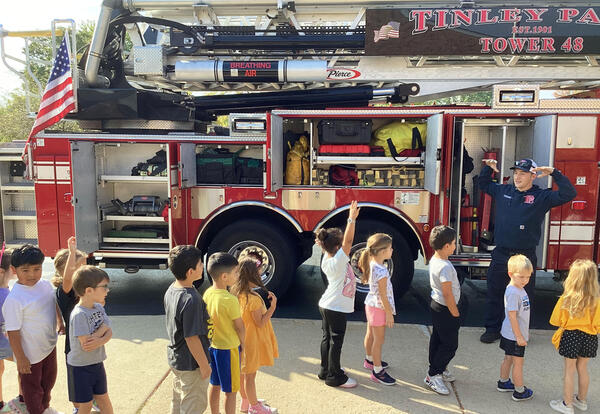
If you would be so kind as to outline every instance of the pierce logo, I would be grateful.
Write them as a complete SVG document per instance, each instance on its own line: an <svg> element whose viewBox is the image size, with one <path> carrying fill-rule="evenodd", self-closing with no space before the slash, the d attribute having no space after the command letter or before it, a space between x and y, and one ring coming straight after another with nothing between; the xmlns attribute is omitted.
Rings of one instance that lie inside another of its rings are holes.
<svg viewBox="0 0 600 414"><path fill-rule="evenodd" d="M362 74L358 71L353 69L343 68L336 68L334 69L328 69L329 73L327 79L330 80L346 80L358 78Z"/></svg>

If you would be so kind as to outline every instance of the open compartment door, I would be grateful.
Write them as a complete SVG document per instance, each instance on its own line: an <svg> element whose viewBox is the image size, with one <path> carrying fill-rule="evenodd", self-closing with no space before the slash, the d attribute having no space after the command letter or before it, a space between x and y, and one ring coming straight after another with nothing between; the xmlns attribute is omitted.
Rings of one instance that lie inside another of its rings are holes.
<svg viewBox="0 0 600 414"><path fill-rule="evenodd" d="M190 188L197 185L196 155L195 148L197 144L190 143L183 144L180 144L179 153L179 188Z"/></svg>
<svg viewBox="0 0 600 414"><path fill-rule="evenodd" d="M270 191L274 192L283 187L283 173L284 169L283 150L283 121L281 117L270 113L270 123L267 136L268 154L269 162L267 164L267 174L270 179Z"/></svg>
<svg viewBox="0 0 600 414"><path fill-rule="evenodd" d="M97 184L95 147L93 142L83 141L75 141L71 143L71 166L73 193L75 235L77 239L77 247L81 250L90 253L98 250L100 246L100 237L99 214L97 195Z"/></svg>
<svg viewBox="0 0 600 414"><path fill-rule="evenodd" d="M548 143L553 143L556 135L557 115L547 115L536 118L533 130L532 157L539 166L553 166L554 162L554 152L555 146ZM547 248L549 239L550 221L550 211L545 216L542 226L542 238L536 249L536 255L538 259L537 265L542 268L547 268L547 257L548 253ZM550 176L535 180L534 184L542 188L551 188Z"/></svg>
<svg viewBox="0 0 600 414"><path fill-rule="evenodd" d="M441 170L441 154L442 136L443 114L436 114L429 117L427 121L427 134L425 160L425 183L424 188L433 194L438 195L440 192Z"/></svg>

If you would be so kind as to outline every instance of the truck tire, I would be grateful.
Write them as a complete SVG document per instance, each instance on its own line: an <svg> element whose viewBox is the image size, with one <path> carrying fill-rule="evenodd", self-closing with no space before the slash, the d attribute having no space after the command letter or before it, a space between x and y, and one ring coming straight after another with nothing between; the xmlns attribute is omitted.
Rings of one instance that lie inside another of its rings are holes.
<svg viewBox="0 0 600 414"><path fill-rule="evenodd" d="M263 220L241 220L233 223L220 230L210 243L208 249L208 255L220 251L229 252L237 258L243 255L253 255L259 258L263 264L261 268L261 277L267 289L273 292L279 298L283 296L288 289L295 271L296 255L293 242L289 236L272 225Z"/></svg>
<svg viewBox="0 0 600 414"><path fill-rule="evenodd" d="M396 300L400 299L409 289L414 275L414 262L412 252L405 238L394 228L382 222L374 220L361 220L359 216L353 244L350 253L350 262L355 274L357 278L357 286L355 300L355 310L364 310L364 301L369 290L369 285L360 283L360 278L362 273L358 268L358 262L361 252L366 246L366 242L369 236L375 233L385 233L392 237L394 250L392 256L392 260L386 263L392 277L392 283ZM321 270L322 279L327 287L327 278Z"/></svg>

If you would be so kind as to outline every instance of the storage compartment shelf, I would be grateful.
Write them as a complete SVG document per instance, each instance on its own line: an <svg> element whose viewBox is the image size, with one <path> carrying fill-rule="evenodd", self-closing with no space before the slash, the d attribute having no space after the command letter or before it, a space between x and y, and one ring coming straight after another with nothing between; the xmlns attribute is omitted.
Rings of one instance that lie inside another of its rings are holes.
<svg viewBox="0 0 600 414"><path fill-rule="evenodd" d="M34 185L32 182L31 184L27 183L4 183L0 188L3 191L34 191Z"/></svg>
<svg viewBox="0 0 600 414"><path fill-rule="evenodd" d="M112 215L108 215L104 217L106 221L116 221L149 222L153 222L166 223L162 216L134 216Z"/></svg>
<svg viewBox="0 0 600 414"><path fill-rule="evenodd" d="M377 157L361 156L357 157L347 156L317 156L315 159L315 165L332 165L343 164L366 165L384 165L388 166L409 165L421 165L421 157L397 157L398 161L391 157Z"/></svg>
<svg viewBox="0 0 600 414"><path fill-rule="evenodd" d="M137 176L115 175L101 175L100 178L101 181L110 182L136 182L159 183L168 183L168 177L158 176Z"/></svg>
<svg viewBox="0 0 600 414"><path fill-rule="evenodd" d="M3 216L4 220L36 220L36 212L34 211L26 211L21 212L13 211L7 211L9 212L5 212Z"/></svg>
<svg viewBox="0 0 600 414"><path fill-rule="evenodd" d="M169 244L169 239L147 238L132 238L110 237L104 237L102 242L109 243L133 243L156 244Z"/></svg>
<svg viewBox="0 0 600 414"><path fill-rule="evenodd" d="M6 243L6 247L9 248L17 247L21 246L25 244L30 244L37 245L38 242L37 239L30 238L32 239L27 238L29 239L19 239L7 240Z"/></svg>

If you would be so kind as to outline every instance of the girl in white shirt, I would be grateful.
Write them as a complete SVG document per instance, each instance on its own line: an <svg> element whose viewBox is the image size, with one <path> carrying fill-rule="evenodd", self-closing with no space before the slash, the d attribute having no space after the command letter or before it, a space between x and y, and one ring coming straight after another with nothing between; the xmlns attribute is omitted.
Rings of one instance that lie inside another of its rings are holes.
<svg viewBox="0 0 600 414"><path fill-rule="evenodd" d="M354 302L356 283L354 272L350 264L349 254L353 243L356 219L359 213L357 202L353 201L350 207L348 222L344 234L339 228L322 229L317 233L316 243L322 248L324 256L321 265L323 271L327 278L328 285L319 302L319 310L323 319L323 336L321 344L321 367L318 377L328 385L333 387L352 388L357 386L356 380L348 377L340 365L341 351L346 329L346 314L354 312Z"/></svg>
<svg viewBox="0 0 600 414"><path fill-rule="evenodd" d="M359 262L359 266L362 272L361 282L369 285L369 292L365 300L365 311L368 323L364 343L366 354L364 367L371 370L371 378L374 382L386 385L393 385L397 382L386 371L388 364L381 359L386 327L392 328L394 323L395 308L393 290L389 272L384 263L391 258L393 252L392 239L389 235L382 233L376 233L368 238L366 247L362 253Z"/></svg>

